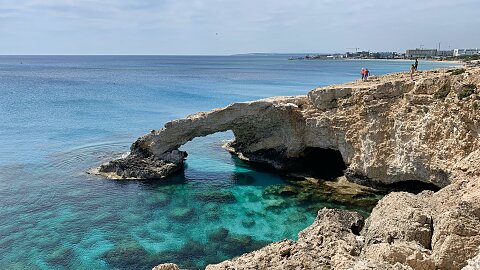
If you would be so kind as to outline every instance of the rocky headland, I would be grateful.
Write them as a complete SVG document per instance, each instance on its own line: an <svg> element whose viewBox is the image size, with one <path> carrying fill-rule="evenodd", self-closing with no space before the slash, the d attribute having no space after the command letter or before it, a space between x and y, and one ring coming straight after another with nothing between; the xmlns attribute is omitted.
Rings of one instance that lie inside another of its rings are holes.
<svg viewBox="0 0 480 270"><path fill-rule="evenodd" d="M424 183L439 188L438 192L426 191L419 193L393 192L381 199L367 220L353 211L321 209L314 224L300 233L298 241L285 240L219 264L207 266L208 270L219 269L460 269L479 252L480 236L480 68L461 68L418 72L412 81L406 72L370 78L367 82L359 81L314 89L304 96L280 97L234 104L227 107L169 122L162 128L140 138L132 145L129 156L102 165L97 172L111 178L128 179L162 178L181 169L187 154L177 148L194 138L228 130L234 131L235 139L226 146L229 151L250 162L268 164L279 170L290 172L306 171L313 174L328 171L327 177L343 175L350 181L372 186L388 187L397 185L414 186Z"/></svg>

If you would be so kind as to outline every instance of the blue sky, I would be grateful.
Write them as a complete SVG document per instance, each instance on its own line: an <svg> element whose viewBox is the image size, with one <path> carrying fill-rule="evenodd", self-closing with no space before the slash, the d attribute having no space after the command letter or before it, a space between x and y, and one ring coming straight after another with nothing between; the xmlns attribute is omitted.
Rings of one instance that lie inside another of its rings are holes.
<svg viewBox="0 0 480 270"><path fill-rule="evenodd" d="M434 48L437 42L441 42L443 48L468 47L480 47L480 2L476 0L408 0L397 1L383 0L356 1L348 0L155 0L0 0L0 54L208 54L212 55L258 52L343 52L352 47L375 51L392 50L401 51L421 45Z"/></svg>

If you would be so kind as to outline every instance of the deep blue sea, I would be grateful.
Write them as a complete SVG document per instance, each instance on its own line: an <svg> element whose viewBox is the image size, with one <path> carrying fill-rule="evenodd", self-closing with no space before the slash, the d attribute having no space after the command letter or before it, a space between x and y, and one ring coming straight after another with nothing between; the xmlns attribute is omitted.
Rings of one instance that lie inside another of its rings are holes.
<svg viewBox="0 0 480 270"><path fill-rule="evenodd" d="M237 102L273 96L306 94L313 87L346 82L358 78L360 69L365 66L375 75L409 70L410 61L287 61L288 56L247 56L0 56L0 269L150 269L159 263L174 262L187 269L201 269L207 264L221 261L284 238L295 239L298 232L312 223L317 210L325 206L360 210L367 216L371 207L334 201L326 195L300 198L296 196L281 196L271 191L292 185L285 177L272 172L254 168L240 161L221 148L222 143L234 136L230 133L220 133L192 140L181 148L189 153L186 170L163 181L114 181L86 174L89 169L127 152L132 142L141 135L162 127L165 122L199 111L205 111ZM420 62L420 70L449 65L445 63Z"/></svg>

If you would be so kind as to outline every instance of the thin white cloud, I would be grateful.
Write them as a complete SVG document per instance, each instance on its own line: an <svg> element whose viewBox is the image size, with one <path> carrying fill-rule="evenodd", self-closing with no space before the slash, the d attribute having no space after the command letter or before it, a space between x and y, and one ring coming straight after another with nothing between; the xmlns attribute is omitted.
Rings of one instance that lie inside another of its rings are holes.
<svg viewBox="0 0 480 270"><path fill-rule="evenodd" d="M479 27L480 19L476 15L480 10L476 0L426 0L420 1L412 0L396 1L374 0L365 2L350 0L183 0L0 0L0 33L10 38L0 46L0 53L15 51L15 47L22 50L17 53L29 53L29 51L55 53L105 53L109 51L123 53L220 53L258 51L344 51L345 47L360 46L366 49L400 49L422 43L433 44L440 41L470 45L480 43L480 36L466 33ZM24 42L29 40L36 45L29 48Z"/></svg>

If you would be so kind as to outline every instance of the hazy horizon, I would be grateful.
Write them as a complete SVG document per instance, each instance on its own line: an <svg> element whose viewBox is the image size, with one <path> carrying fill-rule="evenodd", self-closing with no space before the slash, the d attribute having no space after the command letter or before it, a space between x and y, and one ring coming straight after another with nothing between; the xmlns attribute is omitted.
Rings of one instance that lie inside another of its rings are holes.
<svg viewBox="0 0 480 270"><path fill-rule="evenodd" d="M241 3L230 0L163 0L159 1L149 0L140 1L128 0L20 0L16 1L0 0L0 34L2 38L0 45L0 55L227 55L257 53L303 54L310 53L341 53L355 50L404 52L408 48L437 48L440 41L442 49L480 47L480 36L473 34L478 32L480 7L476 0L459 0L455 2L446 0L434 0L420 1L408 0L396 3L378 0L366 2L347 0L342 1L326 0L299 0L295 1L277 0L246 0Z"/></svg>

